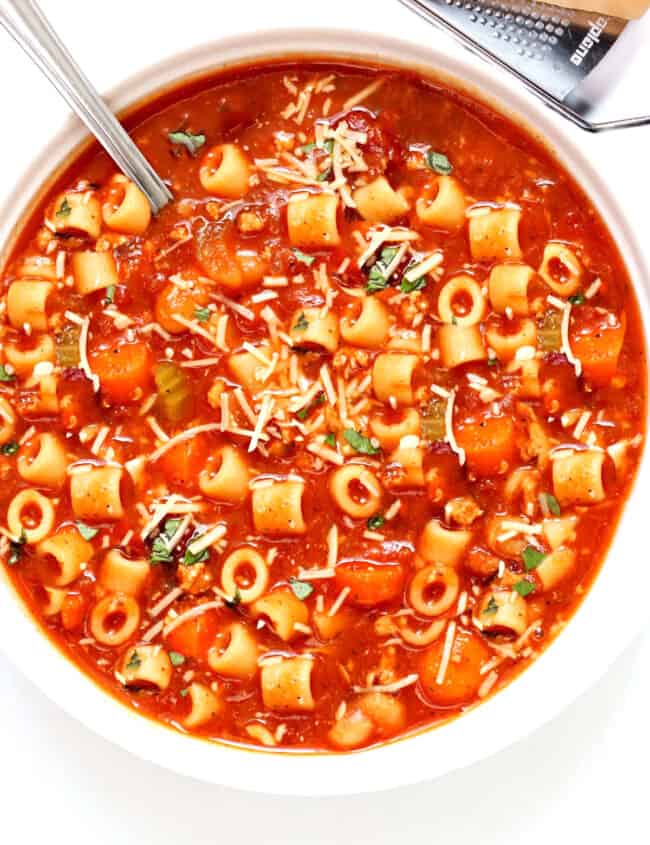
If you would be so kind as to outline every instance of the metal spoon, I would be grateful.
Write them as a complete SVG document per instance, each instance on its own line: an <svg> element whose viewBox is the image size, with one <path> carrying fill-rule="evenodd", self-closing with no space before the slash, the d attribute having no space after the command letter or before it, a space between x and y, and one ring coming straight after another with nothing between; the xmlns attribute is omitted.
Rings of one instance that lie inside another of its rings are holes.
<svg viewBox="0 0 650 845"><path fill-rule="evenodd" d="M171 193L101 98L98 93L74 61L34 0L0 0L0 23L41 70L101 144L123 173L136 183L148 199L154 214L159 212L172 198Z"/></svg>

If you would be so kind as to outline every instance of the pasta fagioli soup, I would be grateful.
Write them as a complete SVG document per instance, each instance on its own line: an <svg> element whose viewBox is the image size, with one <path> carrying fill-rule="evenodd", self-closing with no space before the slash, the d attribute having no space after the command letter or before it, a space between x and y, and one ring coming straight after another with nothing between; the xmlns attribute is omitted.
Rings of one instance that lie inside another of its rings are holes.
<svg viewBox="0 0 650 845"><path fill-rule="evenodd" d="M504 117L456 90L396 69L305 60L239 68L166 93L128 118L131 134L172 190L174 201L154 219L141 192L94 146L69 165L25 223L2 272L0 367L0 557L35 617L66 655L112 694L141 713L187 733L271 749L344 751L363 748L451 718L498 691L533 661L569 620L601 565L640 459L645 429L646 375L642 329L631 283L615 245L591 202L545 148Z"/></svg>

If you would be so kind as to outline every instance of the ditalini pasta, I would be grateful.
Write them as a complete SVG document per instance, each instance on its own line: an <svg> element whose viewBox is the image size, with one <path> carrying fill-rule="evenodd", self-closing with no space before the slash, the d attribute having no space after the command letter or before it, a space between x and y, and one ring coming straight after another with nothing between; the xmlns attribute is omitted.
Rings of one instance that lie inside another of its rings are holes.
<svg viewBox="0 0 650 845"><path fill-rule="evenodd" d="M392 69L303 62L243 68L197 82L130 118L134 137L174 192L173 203L154 219L142 193L94 148L70 165L26 222L4 266L0 291L0 558L23 600L68 657L138 712L200 736L274 749L349 751L445 721L498 690L529 664L563 627L598 571L639 462L645 432L646 374L641 325L627 271L597 213L559 164L524 132L457 91Z"/></svg>

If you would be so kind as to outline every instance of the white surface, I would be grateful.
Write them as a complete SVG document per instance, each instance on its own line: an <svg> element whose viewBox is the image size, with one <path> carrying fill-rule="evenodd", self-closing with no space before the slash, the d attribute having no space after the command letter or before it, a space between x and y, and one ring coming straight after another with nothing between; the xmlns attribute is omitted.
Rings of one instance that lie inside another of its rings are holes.
<svg viewBox="0 0 650 845"><path fill-rule="evenodd" d="M430 832L451 842L546 841L553 832L581 831L582 835L624 834L626 824L642 826L642 775L633 766L636 751L649 740L644 708L650 682L647 667L650 645L647 640L627 654L603 682L559 719L527 741L489 761L435 783L381 796L329 801L260 798L219 790L175 777L136 760L91 735L53 707L0 660L0 684L6 731L0 789L5 834L15 824L14 841L25 842L49 832L51 841L81 842L92 825L93 838L101 843L121 834L128 841L177 841L182 836L200 843L237 833L242 841L397 841L398 835ZM189 46L196 40L197 25L182 19L178 3L156 3L156 22L146 22L146 4L114 2L115 22L101 20L102 38L88 37L90 22L74 22L71 3L44 3L71 50L103 89L147 63L146 47L136 49L142 32L154 33L159 44L149 54L158 57ZM392 2L359 2L353 5L331 0L326 5L303 8L291 1L266 12L266 4L243 2L229 15L228 32L290 24L352 25L362 23L398 35L434 39L436 34ZM12 46L3 51L3 78L22 81L4 90L6 124L47 137L65 114L45 85ZM619 177L629 213L634 213L634 149L638 166L648 129L627 135L585 140L593 145L593 155ZM206 40L226 33L210 2L192 4L192 17L203 16L199 39ZM33 114L23 105L33 97L39 104ZM127 21L139 35L122 32ZM35 789L41 809L34 812ZM336 831L328 835L327 826L336 823ZM214 17L214 28L204 24ZM475 808L467 813L466 800Z"/></svg>

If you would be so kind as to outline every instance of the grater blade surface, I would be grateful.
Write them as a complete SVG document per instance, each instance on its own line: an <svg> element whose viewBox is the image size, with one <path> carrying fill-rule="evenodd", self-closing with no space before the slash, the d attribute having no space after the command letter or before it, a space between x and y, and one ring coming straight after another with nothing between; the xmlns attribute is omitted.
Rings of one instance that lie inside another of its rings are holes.
<svg viewBox="0 0 650 845"><path fill-rule="evenodd" d="M606 55L623 31L628 21L606 15L562 8L533 0L400 0L408 7L450 32L470 48L514 73L543 95L560 102L587 76Z"/></svg>

